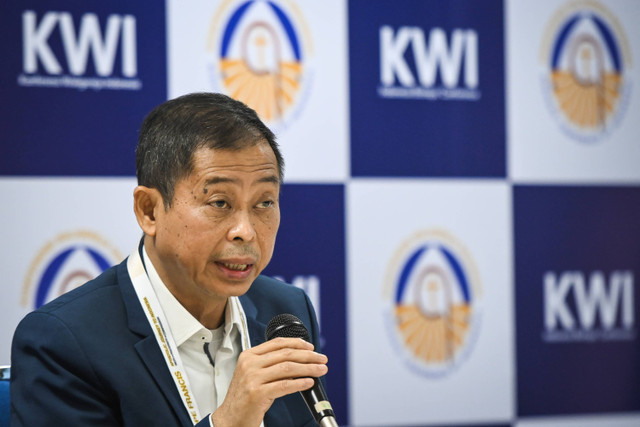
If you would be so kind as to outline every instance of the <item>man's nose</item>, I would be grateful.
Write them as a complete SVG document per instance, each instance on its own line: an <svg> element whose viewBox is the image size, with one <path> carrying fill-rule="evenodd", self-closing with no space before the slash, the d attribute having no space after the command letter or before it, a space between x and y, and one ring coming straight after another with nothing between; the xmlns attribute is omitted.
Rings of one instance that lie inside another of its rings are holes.
<svg viewBox="0 0 640 427"><path fill-rule="evenodd" d="M241 210L236 212L233 218L233 222L227 236L229 240L240 240L246 242L252 241L256 235L255 228L250 214L247 211Z"/></svg>

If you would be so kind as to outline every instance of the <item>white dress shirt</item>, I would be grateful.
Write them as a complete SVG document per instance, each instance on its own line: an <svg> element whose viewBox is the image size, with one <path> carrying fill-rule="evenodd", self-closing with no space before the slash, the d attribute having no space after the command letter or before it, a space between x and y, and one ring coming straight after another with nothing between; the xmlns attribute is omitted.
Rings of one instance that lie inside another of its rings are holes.
<svg viewBox="0 0 640 427"><path fill-rule="evenodd" d="M245 349L250 346L248 332L245 326L243 309L237 297L230 297L227 303L224 325L214 330L207 329L179 302L162 281L144 248L143 257L148 277L168 322L181 358L201 416L211 413L224 402L237 362L238 356L243 350L243 341Z"/></svg>

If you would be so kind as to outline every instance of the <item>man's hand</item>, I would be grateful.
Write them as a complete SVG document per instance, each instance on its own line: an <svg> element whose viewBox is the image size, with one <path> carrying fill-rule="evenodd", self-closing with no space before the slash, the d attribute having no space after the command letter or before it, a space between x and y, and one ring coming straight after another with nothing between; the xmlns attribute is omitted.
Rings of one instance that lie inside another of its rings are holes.
<svg viewBox="0 0 640 427"><path fill-rule="evenodd" d="M240 355L226 397L222 404L211 416L216 427L257 427L276 398L311 388L314 383L313 377L319 377L327 373L327 356L314 352L312 343L297 338L275 338L260 345L244 351Z"/></svg>

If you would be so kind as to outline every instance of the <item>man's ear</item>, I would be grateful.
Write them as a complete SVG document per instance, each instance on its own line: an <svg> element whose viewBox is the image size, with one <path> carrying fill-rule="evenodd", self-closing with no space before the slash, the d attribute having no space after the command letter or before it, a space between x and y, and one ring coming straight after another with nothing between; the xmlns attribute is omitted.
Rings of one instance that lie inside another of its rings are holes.
<svg viewBox="0 0 640 427"><path fill-rule="evenodd" d="M157 189L143 186L137 186L134 190L133 194L134 202L134 212L138 223L146 235L151 236L155 236L157 227L156 222L157 215L160 214L159 210L164 211L164 205L162 197Z"/></svg>

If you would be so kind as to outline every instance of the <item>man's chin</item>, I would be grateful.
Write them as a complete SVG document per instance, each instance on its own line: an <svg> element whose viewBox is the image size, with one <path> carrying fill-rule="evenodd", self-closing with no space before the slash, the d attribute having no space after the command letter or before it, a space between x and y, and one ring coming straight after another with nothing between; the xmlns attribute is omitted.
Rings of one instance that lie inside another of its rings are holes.
<svg viewBox="0 0 640 427"><path fill-rule="evenodd" d="M256 277L252 277L242 280L227 280L222 283L222 287L221 291L223 291L224 295L228 297L235 296L237 297L245 294L250 288L252 284Z"/></svg>

